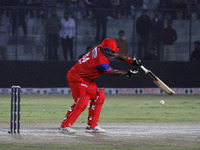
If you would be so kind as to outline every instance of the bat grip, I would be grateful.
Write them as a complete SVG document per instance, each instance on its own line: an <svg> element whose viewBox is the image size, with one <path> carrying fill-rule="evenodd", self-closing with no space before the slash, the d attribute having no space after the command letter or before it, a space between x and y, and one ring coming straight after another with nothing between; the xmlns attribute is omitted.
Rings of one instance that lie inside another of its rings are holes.
<svg viewBox="0 0 200 150"><path fill-rule="evenodd" d="M139 67L146 73L148 73L148 70L142 65Z"/></svg>

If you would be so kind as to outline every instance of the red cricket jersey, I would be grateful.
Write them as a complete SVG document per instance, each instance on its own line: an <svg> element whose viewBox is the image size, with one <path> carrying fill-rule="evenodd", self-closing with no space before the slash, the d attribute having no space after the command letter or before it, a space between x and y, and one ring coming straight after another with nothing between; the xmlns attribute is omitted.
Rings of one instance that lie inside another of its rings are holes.
<svg viewBox="0 0 200 150"><path fill-rule="evenodd" d="M77 82L86 83L91 82L98 77L103 73L107 73L110 72L111 68L109 65L109 60L102 52L99 45L89 52L82 57L69 71L67 75L67 79L73 82Z"/></svg>

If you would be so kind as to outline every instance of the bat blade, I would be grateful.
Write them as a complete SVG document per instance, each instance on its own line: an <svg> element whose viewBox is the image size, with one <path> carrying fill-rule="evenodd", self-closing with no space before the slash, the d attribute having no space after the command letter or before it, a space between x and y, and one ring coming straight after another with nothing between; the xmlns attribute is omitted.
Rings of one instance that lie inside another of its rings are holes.
<svg viewBox="0 0 200 150"><path fill-rule="evenodd" d="M173 95L176 93L170 88L162 81L154 74L149 70L148 70L143 66L141 66L141 68L151 79L154 83L166 93L169 95Z"/></svg>
<svg viewBox="0 0 200 150"><path fill-rule="evenodd" d="M150 71L148 71L147 74L157 86L163 90L163 91L169 95L173 95L176 93L170 88L162 81L155 75Z"/></svg>

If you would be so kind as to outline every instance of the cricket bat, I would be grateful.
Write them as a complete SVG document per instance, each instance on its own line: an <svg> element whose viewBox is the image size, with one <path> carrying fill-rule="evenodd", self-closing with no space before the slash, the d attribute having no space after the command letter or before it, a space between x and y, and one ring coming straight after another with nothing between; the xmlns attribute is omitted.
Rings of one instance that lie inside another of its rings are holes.
<svg viewBox="0 0 200 150"><path fill-rule="evenodd" d="M145 74L149 76L156 85L166 93L169 95L173 95L176 93L163 82L155 75L149 70L147 70L142 64L140 67L145 73Z"/></svg>

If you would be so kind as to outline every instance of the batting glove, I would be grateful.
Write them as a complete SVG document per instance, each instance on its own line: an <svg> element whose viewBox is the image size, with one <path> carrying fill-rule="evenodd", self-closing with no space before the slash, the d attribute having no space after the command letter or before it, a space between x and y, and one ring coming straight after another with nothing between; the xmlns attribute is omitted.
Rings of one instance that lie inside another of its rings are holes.
<svg viewBox="0 0 200 150"><path fill-rule="evenodd" d="M126 76L131 78L135 77L138 73L138 69L137 68L135 69L131 69L128 71Z"/></svg>
<svg viewBox="0 0 200 150"><path fill-rule="evenodd" d="M141 66L142 65L142 61L138 56L137 58L133 58L133 63L131 63L135 66Z"/></svg>

